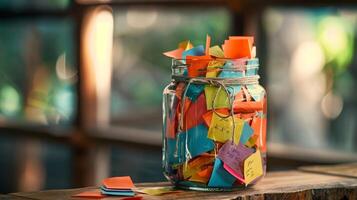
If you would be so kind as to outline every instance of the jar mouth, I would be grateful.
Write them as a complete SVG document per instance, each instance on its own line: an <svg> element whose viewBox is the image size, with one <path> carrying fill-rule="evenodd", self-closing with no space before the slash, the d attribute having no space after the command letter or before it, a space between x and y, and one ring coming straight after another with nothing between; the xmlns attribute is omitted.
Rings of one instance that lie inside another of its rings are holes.
<svg viewBox="0 0 357 200"><path fill-rule="evenodd" d="M245 77L254 76L258 75L259 63L259 58L250 58L252 59L246 58L235 59L221 58L213 58L211 59L204 59L194 60L201 62L206 62L208 66L202 69L195 69L198 73L203 74L214 71L220 72L231 73L234 75L229 78L238 78ZM187 63L188 59L172 59L172 76L182 76L186 77L193 78L193 77L188 76L187 72L189 67L191 66L191 62ZM219 66L209 67L211 62L219 63L219 62L223 63ZM196 76L199 77L207 77L205 76ZM234 77L235 72L236 77Z"/></svg>

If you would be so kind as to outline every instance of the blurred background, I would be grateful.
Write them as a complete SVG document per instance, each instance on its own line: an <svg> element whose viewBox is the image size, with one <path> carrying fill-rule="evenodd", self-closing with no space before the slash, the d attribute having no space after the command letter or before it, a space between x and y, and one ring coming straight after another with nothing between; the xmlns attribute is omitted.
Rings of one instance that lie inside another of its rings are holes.
<svg viewBox="0 0 357 200"><path fill-rule="evenodd" d="M258 56L261 63L260 71L262 84L267 88L269 106L268 119L268 171L293 169L299 166L306 165L342 163L357 160L357 56L356 52L357 30L357 4L347 0L333 1L318 0L313 2L277 0L268 3L264 1L174 0L31 0L0 0L0 193L97 185L104 178L110 176L130 175L135 182L165 181L161 171L161 100L163 87L170 82L170 60L162 55L164 51L175 49L178 42L189 39L196 45L204 43L206 34L211 34L214 45L219 45L230 35L255 35Z"/></svg>

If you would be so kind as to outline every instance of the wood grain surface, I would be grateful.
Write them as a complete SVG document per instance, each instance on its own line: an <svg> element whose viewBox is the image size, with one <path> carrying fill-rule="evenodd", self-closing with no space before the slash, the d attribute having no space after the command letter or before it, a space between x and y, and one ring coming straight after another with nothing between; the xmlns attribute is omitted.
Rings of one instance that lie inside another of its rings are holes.
<svg viewBox="0 0 357 200"><path fill-rule="evenodd" d="M334 175L341 176L356 178L357 178L357 163L350 163L348 164L342 164L329 166L314 166L300 167L299 170L301 171L317 173Z"/></svg>
<svg viewBox="0 0 357 200"><path fill-rule="evenodd" d="M263 200L268 199L274 199L278 200L285 199L342 199L357 200L357 178L351 177L317 173L311 172L294 170L294 171L273 172L266 175L267 176L257 184L243 190L228 192L208 192L182 191L177 193L167 194L160 196L151 196L143 194L138 194L144 198L142 199L153 200L186 199L197 199L201 200L222 199L259 199ZM71 196L80 192L96 188L95 186L86 188L59 190L52 190L36 192L22 193L15 193L9 194L8 199L19 199L54 200L66 200L85 199L83 198L72 198ZM147 183L143 184L135 184L139 188L143 188L161 186L166 186L171 185L168 183ZM117 197L107 197L103 200L107 200L122 199ZM344 167L338 166L342 170L346 170L353 171L354 169ZM316 166L313 171L318 171ZM354 168L355 164L350 166Z"/></svg>

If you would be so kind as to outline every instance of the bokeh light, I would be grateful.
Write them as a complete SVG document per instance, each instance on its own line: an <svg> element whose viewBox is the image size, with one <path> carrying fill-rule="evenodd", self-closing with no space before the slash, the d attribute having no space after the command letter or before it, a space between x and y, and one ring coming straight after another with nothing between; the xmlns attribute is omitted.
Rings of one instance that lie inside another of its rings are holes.
<svg viewBox="0 0 357 200"><path fill-rule="evenodd" d="M17 90L13 87L9 85L4 85L0 90L0 112L5 115L8 116L14 116L18 114L20 112L21 108L21 99L19 94Z"/></svg>

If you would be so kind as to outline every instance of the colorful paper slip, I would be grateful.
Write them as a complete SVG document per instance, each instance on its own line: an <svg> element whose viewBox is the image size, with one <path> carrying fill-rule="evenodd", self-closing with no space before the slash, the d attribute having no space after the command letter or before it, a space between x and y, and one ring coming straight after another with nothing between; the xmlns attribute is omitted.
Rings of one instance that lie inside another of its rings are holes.
<svg viewBox="0 0 357 200"><path fill-rule="evenodd" d="M229 173L223 168L223 164L221 160L218 158L216 158L215 161L212 173L209 181L208 184L209 187L231 187L236 180L236 178Z"/></svg>
<svg viewBox="0 0 357 200"><path fill-rule="evenodd" d="M173 139L169 138L166 139L167 143L166 145L167 149L166 153L166 157L170 165L171 164L176 164L184 162L185 158L185 143L186 133L179 133L176 138Z"/></svg>
<svg viewBox="0 0 357 200"><path fill-rule="evenodd" d="M189 152L186 152L186 154L189 153L189 154L192 158L201 154L205 152L207 152L213 149L214 147L214 143L212 140L208 139L207 135L208 131L205 125L201 124L197 126L192 128L187 131L187 148Z"/></svg>
<svg viewBox="0 0 357 200"><path fill-rule="evenodd" d="M210 177L204 177L200 176L196 173L197 174L194 174L187 180L191 181L203 183L205 184L209 181Z"/></svg>
<svg viewBox="0 0 357 200"><path fill-rule="evenodd" d="M245 97L244 96L242 88L240 91L236 93L234 100L235 103L245 101Z"/></svg>
<svg viewBox="0 0 357 200"><path fill-rule="evenodd" d="M259 64L259 59L257 58L253 58L246 61L248 62L246 64L249 66L258 66Z"/></svg>
<svg viewBox="0 0 357 200"><path fill-rule="evenodd" d="M211 175L213 168L212 166L206 166L208 167L203 170L197 173L198 175L202 177L207 177L208 179Z"/></svg>
<svg viewBox="0 0 357 200"><path fill-rule="evenodd" d="M135 193L133 192L117 192L107 191L101 190L101 193L106 195L117 196L135 196Z"/></svg>
<svg viewBox="0 0 357 200"><path fill-rule="evenodd" d="M247 122L244 122L244 123L241 136L240 139L240 143L242 144L246 144L249 139L253 134L254 132L252 128L251 128Z"/></svg>
<svg viewBox="0 0 357 200"><path fill-rule="evenodd" d="M191 101L188 97L185 97L184 106L183 112L186 113L188 110L192 102ZM181 111L180 109L178 113L181 113Z"/></svg>
<svg viewBox="0 0 357 200"><path fill-rule="evenodd" d="M133 190L131 189L111 189L104 187L106 186L101 186L100 189L101 191L116 192L133 192Z"/></svg>
<svg viewBox="0 0 357 200"><path fill-rule="evenodd" d="M249 68L246 70L246 74L245 75L247 76L251 76L259 74L258 73L258 68Z"/></svg>
<svg viewBox="0 0 357 200"><path fill-rule="evenodd" d="M226 164L223 165L223 166L225 170L235 177L236 178L241 182L244 183L244 179L242 174L240 173L238 173L233 169Z"/></svg>
<svg viewBox="0 0 357 200"><path fill-rule="evenodd" d="M264 88L261 86L257 84L253 84L255 85L247 85L247 88L250 94L253 98L256 102L260 101L264 98L265 92Z"/></svg>
<svg viewBox="0 0 357 200"><path fill-rule="evenodd" d="M183 177L186 179L203 170L206 165L213 163L214 159L214 157L202 156L198 156L198 157L194 159L186 164L186 162L183 166Z"/></svg>
<svg viewBox="0 0 357 200"><path fill-rule="evenodd" d="M209 49L209 55L219 58L224 58L224 53L222 49L217 45L212 47Z"/></svg>
<svg viewBox="0 0 357 200"><path fill-rule="evenodd" d="M255 141L255 142L262 152L266 152L266 124L267 122L265 116L264 118L258 117L254 117L252 121L252 127L254 131L254 136L258 138Z"/></svg>
<svg viewBox="0 0 357 200"><path fill-rule="evenodd" d="M244 145L240 143L237 145L233 143L231 142L233 141L227 141L221 148L218 153L217 157L224 162L224 164L230 167L235 173L231 175L233 175L238 178L240 179L244 179L243 173L242 169L244 160L252 154L254 153L254 149L248 148L244 146Z"/></svg>
<svg viewBox="0 0 357 200"><path fill-rule="evenodd" d="M229 36L229 40L248 40L249 44L249 47L252 48L254 43L254 37L252 36Z"/></svg>
<svg viewBox="0 0 357 200"><path fill-rule="evenodd" d="M189 59L185 57L190 56L201 56L205 55L205 51L203 45L199 45L199 46L194 47L190 49L186 50L182 52L182 59L187 59L187 60Z"/></svg>
<svg viewBox="0 0 357 200"><path fill-rule="evenodd" d="M167 138L175 138L176 134L176 121L178 121L174 118L166 117L166 122L164 129L165 127L165 134Z"/></svg>
<svg viewBox="0 0 357 200"><path fill-rule="evenodd" d="M263 109L263 103L262 101L258 102L251 101L247 102L234 101L233 105L233 109L235 113L250 113L258 111L262 111ZM207 97L206 98L207 100Z"/></svg>
<svg viewBox="0 0 357 200"><path fill-rule="evenodd" d="M259 147L259 141L258 139L260 138L259 136L254 134L248 141L245 145L250 148L254 148ZM257 143L258 145L256 145Z"/></svg>
<svg viewBox="0 0 357 200"><path fill-rule="evenodd" d="M178 112L180 111L179 108L179 99L175 98L172 103L172 108L167 110L166 111L165 116L166 120L166 124L164 124L164 128L166 137L171 138L175 138L176 136L176 132L178 123Z"/></svg>
<svg viewBox="0 0 357 200"><path fill-rule="evenodd" d="M205 96L203 92L198 98L196 102L192 103L191 104L186 112L185 111L184 118L184 122L183 126L184 130L186 130L191 129L191 128L200 124L204 123L204 120L202 116L207 112Z"/></svg>
<svg viewBox="0 0 357 200"><path fill-rule="evenodd" d="M182 53L185 51L182 49L177 49L163 53L165 56L176 59L181 59L182 57Z"/></svg>
<svg viewBox="0 0 357 200"><path fill-rule="evenodd" d="M207 112L206 113L202 115L202 117L205 123L209 128L210 126L213 114L213 111L209 111ZM226 116L230 115L229 110L227 109L216 109L218 110L214 110L222 116Z"/></svg>
<svg viewBox="0 0 357 200"><path fill-rule="evenodd" d="M181 100L183 94L186 86L187 85L183 82L179 82L181 83L178 83L176 87L176 91L175 94L177 98Z"/></svg>
<svg viewBox="0 0 357 200"><path fill-rule="evenodd" d="M249 38L236 38L238 39L233 39L225 40L225 42L222 46L222 50L223 48L225 58L237 59L240 58L251 58L251 52L252 46L250 43L250 42Z"/></svg>
<svg viewBox="0 0 357 200"><path fill-rule="evenodd" d="M199 171L193 174L189 179L190 181L201 182L199 183L204 183L206 184L209 180L211 176L213 168L213 166L211 165L206 165L204 169L203 170L201 166L201 171ZM211 163L213 163L214 159L214 157L212 157Z"/></svg>
<svg viewBox="0 0 357 200"><path fill-rule="evenodd" d="M250 155L244 162L244 176L245 184L247 185L256 179L263 175L263 170L261 154L259 150L257 150L254 154Z"/></svg>
<svg viewBox="0 0 357 200"><path fill-rule="evenodd" d="M203 56L187 56L186 60L188 72L188 76L192 78L192 77L205 76L208 64L210 62L211 58L210 56L205 55Z"/></svg>
<svg viewBox="0 0 357 200"><path fill-rule="evenodd" d="M227 70L223 70L219 75L218 77L223 78L239 78L243 77L243 72L237 71Z"/></svg>
<svg viewBox="0 0 357 200"><path fill-rule="evenodd" d="M208 63L206 77L208 78L212 78L217 77L218 73L221 71L220 68L223 67L224 63L224 61L213 60Z"/></svg>
<svg viewBox="0 0 357 200"><path fill-rule="evenodd" d="M168 158L169 163L174 164L182 163L189 158L185 155L190 155L192 158L209 151L214 148L214 142L207 137L207 133L208 131L204 124L200 124L190 129L186 132L182 132L177 135L176 139L167 138L167 150L166 155Z"/></svg>
<svg viewBox="0 0 357 200"><path fill-rule="evenodd" d="M244 122L244 120L236 118L235 119L235 123L234 138L232 137L233 135L233 121L232 117L229 117L223 118L219 116L215 113L214 112L212 118L208 133L208 138L212 139L212 140L224 143L229 140L233 139L236 144L238 144L239 143L243 128Z"/></svg>
<svg viewBox="0 0 357 200"><path fill-rule="evenodd" d="M171 186L168 186L164 187L152 187L140 189L135 190L138 191L136 192L147 194L153 196L159 196L170 193L175 193L182 192L179 190L175 190L175 188Z"/></svg>
<svg viewBox="0 0 357 200"><path fill-rule="evenodd" d="M205 89L205 93L206 99L207 109L210 110L213 108L213 102L214 104L214 108L218 109L221 108L230 108L228 95L227 94L222 87L220 90L219 88L211 85L206 85L204 91ZM217 95L216 100L215 97L216 95ZM215 101L214 100L215 98Z"/></svg>
<svg viewBox="0 0 357 200"><path fill-rule="evenodd" d="M189 85L186 93L186 97L191 98L189 99L193 102L195 102L199 95L203 92L204 88L204 85L202 84L195 84L193 83Z"/></svg>
<svg viewBox="0 0 357 200"><path fill-rule="evenodd" d="M228 62L224 65L223 69L224 70L220 73L218 77L223 78L239 78L243 77L243 72L234 70L225 70L225 69L229 62ZM235 95L241 90L241 86L239 85L234 85L232 86L227 86L230 91Z"/></svg>
<svg viewBox="0 0 357 200"><path fill-rule="evenodd" d="M123 176L121 177L115 177L107 178L103 180L103 184L106 188L111 189L131 189L135 187L130 177L131 176Z"/></svg>
<svg viewBox="0 0 357 200"><path fill-rule="evenodd" d="M252 101L252 95L251 97L250 91L249 93L246 87L242 87L243 93L246 101L248 102Z"/></svg>
<svg viewBox="0 0 357 200"><path fill-rule="evenodd" d="M207 33L206 38L206 43L205 54L208 55L209 55L210 44L211 42L211 38Z"/></svg>
<svg viewBox="0 0 357 200"><path fill-rule="evenodd" d="M223 71L220 73L219 77L226 78L239 78L243 77L243 69L237 69L237 66L242 65L243 65L244 61L239 60L234 62L232 61L227 61L223 67Z"/></svg>
<svg viewBox="0 0 357 200"><path fill-rule="evenodd" d="M99 188L101 189L100 190L102 194L117 196L135 196L135 193L130 189L124 189L126 190L120 189L110 189L103 186Z"/></svg>
<svg viewBox="0 0 357 200"><path fill-rule="evenodd" d="M178 46L178 48L185 50L188 50L193 48L193 46L190 41L191 40L185 40L187 41L180 42Z"/></svg>

